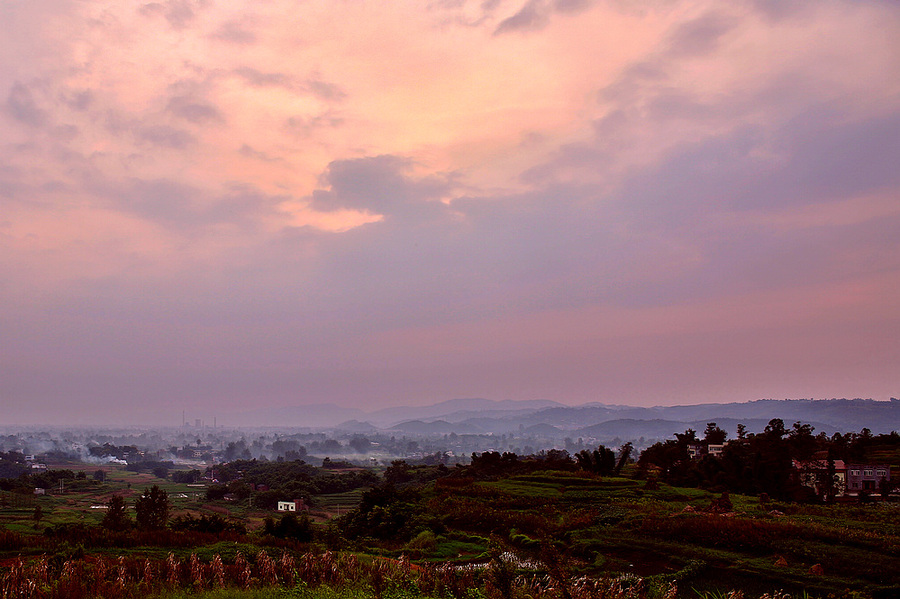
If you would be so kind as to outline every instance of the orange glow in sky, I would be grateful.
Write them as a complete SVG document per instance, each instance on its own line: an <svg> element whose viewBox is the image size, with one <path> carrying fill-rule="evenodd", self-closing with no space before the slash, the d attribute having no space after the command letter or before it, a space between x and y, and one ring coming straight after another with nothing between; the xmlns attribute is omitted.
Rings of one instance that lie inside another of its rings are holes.
<svg viewBox="0 0 900 599"><path fill-rule="evenodd" d="M192 0L133 3L38 0L0 6L0 261L0 397L12 423L38 421L78 401L85 419L101 415L115 401L133 402L134 418L152 417L188 397L201 406L337 404L368 406L426 403L462 396L653 404L801 397L888 397L898 394L900 268L900 7L887 1L809 3L681 1L637 5L589 0L520 0L407 3L312 2L214 3Z"/></svg>

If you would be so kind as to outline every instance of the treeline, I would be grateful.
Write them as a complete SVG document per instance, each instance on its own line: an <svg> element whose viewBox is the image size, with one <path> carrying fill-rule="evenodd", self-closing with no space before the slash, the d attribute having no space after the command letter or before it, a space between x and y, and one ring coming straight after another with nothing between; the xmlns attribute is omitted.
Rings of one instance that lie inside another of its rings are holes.
<svg viewBox="0 0 900 599"><path fill-rule="evenodd" d="M67 469L51 469L30 473L27 469L14 478L6 478L0 477L0 490L26 494L33 494L35 488L48 489L55 489L61 486L68 490L85 490L95 487L100 484L103 474L102 470L90 477L83 471L75 471Z"/></svg>
<svg viewBox="0 0 900 599"><path fill-rule="evenodd" d="M119 460L128 461L141 460L144 454L135 445L128 445L118 446L108 443L102 445L90 447L88 451L91 456L99 458L114 458Z"/></svg>
<svg viewBox="0 0 900 599"><path fill-rule="evenodd" d="M437 488L439 494L463 487L471 492L474 481L500 480L511 476L535 474L542 472L574 472L580 469L592 470L588 464L579 464L567 451L555 449L531 455L521 456L515 453L494 451L472 454L470 463L449 468L442 463L435 466L420 465L412 466L402 460L397 460L384 472L384 483L365 492L358 507L337 521L342 536L351 541L373 541L406 542L423 533L439 534L447 530L448 520L460 519L475 527L481 521L487 534L504 518L521 518L521 514L513 509L502 515L503 509L488 513L481 508L461 512L444 506L433 505L432 490ZM521 521L519 527L528 527L528 522ZM598 451L605 452L606 448L599 446ZM427 486L431 482L436 482L436 487Z"/></svg>
<svg viewBox="0 0 900 599"><path fill-rule="evenodd" d="M266 509L274 509L278 501L302 499L310 504L315 495L339 493L379 484L382 479L372 470L348 469L336 474L311 465L301 460L271 462L253 459L249 460L238 460L211 468L209 474L220 482L207 487L207 498L211 500L220 499L229 494L239 500L253 496L254 505Z"/></svg>
<svg viewBox="0 0 900 599"><path fill-rule="evenodd" d="M23 454L15 451L5 452L0 451L0 479L10 478L11 479L16 478L28 471L27 466Z"/></svg>
<svg viewBox="0 0 900 599"><path fill-rule="evenodd" d="M691 428L672 439L654 444L643 451L638 462L641 475L650 479L656 478L676 486L707 488L716 491L728 491L752 495L765 494L776 499L802 501L814 499L813 490L802 485L793 461L804 463L815 459L824 464L833 464L837 459L849 463L866 463L878 458L875 449L900 451L900 435L896 432L874 436L867 428L858 433L827 435L823 433L814 434L814 426L797 422L787 429L781 419L772 419L760 434L748 433L743 425L739 425L737 439L726 443L727 434L714 423L709 423L701 438ZM709 445L724 445L719 455L708 454ZM691 450L700 455L692 457Z"/></svg>

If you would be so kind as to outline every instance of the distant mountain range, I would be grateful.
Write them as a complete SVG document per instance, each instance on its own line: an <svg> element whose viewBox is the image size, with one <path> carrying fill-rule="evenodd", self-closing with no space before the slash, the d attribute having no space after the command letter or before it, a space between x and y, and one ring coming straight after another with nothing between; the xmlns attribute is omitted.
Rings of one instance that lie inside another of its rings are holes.
<svg viewBox="0 0 900 599"><path fill-rule="evenodd" d="M528 401L476 399L456 399L420 407L393 407L367 412L362 410L321 404L317 405L260 409L242 414L240 419L244 426L271 426L337 430L362 434L382 432L412 436L455 434L522 434L549 439L569 437L604 439L670 438L675 433L691 428L701 432L708 422L715 422L733 436L738 424L744 424L749 432L760 432L772 418L781 418L787 427L798 421L813 425L816 433L857 432L866 427L876 434L900 430L900 400L892 398L889 402L866 399L835 399L759 400L746 402L645 407L600 404L596 403L574 406L543 400Z"/></svg>

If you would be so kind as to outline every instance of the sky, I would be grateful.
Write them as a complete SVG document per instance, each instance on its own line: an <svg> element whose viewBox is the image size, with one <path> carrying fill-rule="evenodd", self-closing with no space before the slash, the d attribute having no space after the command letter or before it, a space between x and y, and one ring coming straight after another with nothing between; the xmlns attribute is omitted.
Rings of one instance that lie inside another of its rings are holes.
<svg viewBox="0 0 900 599"><path fill-rule="evenodd" d="M128 2L31 0L0 2L0 423L181 423L182 415L210 420L252 409L329 403L368 410L470 397L657 405L793 398L900 397L900 3L885 1L743 1L439 0L425 1L297 0Z"/></svg>

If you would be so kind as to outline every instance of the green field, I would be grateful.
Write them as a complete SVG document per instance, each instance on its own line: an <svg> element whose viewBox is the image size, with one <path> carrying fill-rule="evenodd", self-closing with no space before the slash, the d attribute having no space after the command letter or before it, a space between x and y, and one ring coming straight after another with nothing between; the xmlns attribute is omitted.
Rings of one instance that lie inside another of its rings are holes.
<svg viewBox="0 0 900 599"><path fill-rule="evenodd" d="M141 564L148 560L159 571L170 554L182 563L182 578L192 558L208 570L218 556L237 582L236 563L245 555L257 569L260 552L293 559L330 549L358 558L368 569L359 579L377 578L378 564L409 559L416 568L475 567L471 593L489 594L490 568L508 568L519 585L530 579L555 581L557 592L561 581L642 580L644 598L676 584L681 597L715 596L739 588L750 598L780 590L799 596L895 597L900 593L900 504L881 502L862 505L809 505L761 501L756 498L648 483L629 476L616 477L552 470L478 479L449 476L428 483L323 495L312 498L313 538L309 541L268 536L263 529L265 518L280 519L281 514L252 507L252 501L207 501L204 489L113 466L103 482L82 479L44 496L5 496L0 507L0 523L7 532L0 546L0 561L23 556L45 560L60 572L65 562L83 558L90 572L95 560L126 560L129 580L141 581ZM247 534L203 534L172 531L109 533L99 527L109 497L121 493L131 505L152 484L168 492L172 516L220 516L246 525ZM307 597L311 599L374 596L360 581L327 586L213 591L205 587L154 589L164 597ZM396 597L423 596L411 586L402 592L392 587ZM549 596L544 592L520 590L517 596ZM42 516L38 523L33 517L39 505ZM387 586L380 595L390 597Z"/></svg>

